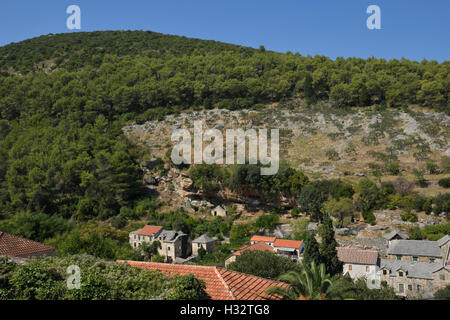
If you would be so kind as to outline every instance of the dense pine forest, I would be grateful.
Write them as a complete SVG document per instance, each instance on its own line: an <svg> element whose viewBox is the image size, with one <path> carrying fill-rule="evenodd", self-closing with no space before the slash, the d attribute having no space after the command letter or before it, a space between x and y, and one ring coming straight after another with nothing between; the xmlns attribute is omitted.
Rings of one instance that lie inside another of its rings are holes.
<svg viewBox="0 0 450 320"><path fill-rule="evenodd" d="M332 60L323 56L303 56L298 53L279 53L233 45L140 31L110 31L48 35L5 46L0 49L0 228L39 241L51 239L50 243L67 243L67 253L79 253L70 247L71 241L94 247L102 241L91 234L78 232L75 224L95 219L106 220L135 205L143 196L142 177L131 147L120 130L129 121L144 122L186 109L221 108L236 110L267 103L301 99L311 105L325 101L337 109L372 107L407 108L412 105L450 114L450 62L421 61L349 58ZM113 241L126 239L126 233L102 229ZM104 253L113 250L114 243L102 243ZM123 254L102 254L104 258L130 257Z"/></svg>

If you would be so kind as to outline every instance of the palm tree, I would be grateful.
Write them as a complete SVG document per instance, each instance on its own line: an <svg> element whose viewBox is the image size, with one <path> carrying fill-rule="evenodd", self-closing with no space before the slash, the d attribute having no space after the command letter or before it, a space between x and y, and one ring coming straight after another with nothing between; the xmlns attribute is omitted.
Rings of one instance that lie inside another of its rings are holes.
<svg viewBox="0 0 450 320"><path fill-rule="evenodd" d="M322 300L325 299L325 294L328 288L332 283L329 274L326 274L326 268L323 263L318 266L313 260L309 267L303 266L301 272L294 271L290 271L287 273L280 276L278 279L291 285L288 289L279 287L270 287L265 290L268 295L277 295L287 300L308 300L312 299L316 300L318 299Z"/></svg>

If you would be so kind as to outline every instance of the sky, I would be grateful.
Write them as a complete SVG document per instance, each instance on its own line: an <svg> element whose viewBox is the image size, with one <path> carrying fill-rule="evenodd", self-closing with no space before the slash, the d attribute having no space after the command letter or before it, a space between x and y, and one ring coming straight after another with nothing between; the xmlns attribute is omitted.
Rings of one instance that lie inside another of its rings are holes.
<svg viewBox="0 0 450 320"><path fill-rule="evenodd" d="M208 0L159 0L38 0L0 0L0 46L45 34L103 30L148 30L163 33L225 42L257 48L262 45L268 50L280 52L298 52L303 55L324 55L334 59L338 57L372 57L391 59L436 60L441 62L450 59L450 0L270 0L230 0L226 1ZM69 30L66 25L66 21L69 16L65 11L69 5L78 5L81 10L81 30ZM381 29L369 30L365 24L370 15L366 11L369 5L378 5L381 11Z"/></svg>

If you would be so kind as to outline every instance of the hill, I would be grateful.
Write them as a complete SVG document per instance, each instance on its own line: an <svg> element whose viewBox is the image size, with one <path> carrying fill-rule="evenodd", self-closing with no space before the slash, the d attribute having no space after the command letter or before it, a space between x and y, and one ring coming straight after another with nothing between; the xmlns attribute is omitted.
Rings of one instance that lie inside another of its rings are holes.
<svg viewBox="0 0 450 320"><path fill-rule="evenodd" d="M121 222L114 225L133 228L137 212L154 213L155 205L142 181L143 173L138 163L148 150L123 134L122 128L132 124L139 125L151 121L164 126L164 116L181 117L186 112L203 112L220 109L235 112L247 122L285 126L286 156L295 169L305 169L315 179L314 170L319 170L325 175L335 172L366 172L372 159L395 160L387 147L393 147L404 153L403 165L412 167L428 159L437 160L448 150L448 127L450 75L450 62L368 59L353 58L332 60L322 56L303 56L298 53L279 53L222 43L141 31L107 31L48 35L0 47L0 227L7 231L20 230L20 235L45 239L70 232L87 221L108 221L121 214ZM316 146L329 145L313 155ZM353 152L349 142L356 144ZM75 227L68 220L77 222Z"/></svg>

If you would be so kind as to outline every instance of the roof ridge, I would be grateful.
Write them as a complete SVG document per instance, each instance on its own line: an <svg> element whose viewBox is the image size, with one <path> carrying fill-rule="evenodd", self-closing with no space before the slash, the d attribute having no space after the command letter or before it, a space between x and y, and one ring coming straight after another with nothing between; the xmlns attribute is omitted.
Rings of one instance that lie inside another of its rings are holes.
<svg viewBox="0 0 450 320"><path fill-rule="evenodd" d="M214 266L210 266L194 265L186 264L166 263L158 262L146 261L126 260L116 260L116 262L120 263L124 262L127 263L131 262L133 263L137 263L159 265L175 266L186 267L193 267L201 269L201 268L206 269L211 269L216 267Z"/></svg>
<svg viewBox="0 0 450 320"><path fill-rule="evenodd" d="M233 300L236 300L236 298L226 282L223 278L219 271L218 272L218 267L214 266L214 270L219 279L222 283L226 289L230 294Z"/></svg>
<svg viewBox="0 0 450 320"><path fill-rule="evenodd" d="M24 240L26 241L35 243L40 245L49 247L55 249L53 246L48 245L41 242L40 242L26 238L16 235L0 231L0 236L7 235Z"/></svg>
<svg viewBox="0 0 450 320"><path fill-rule="evenodd" d="M242 275L249 277L263 280L268 281L276 282L277 283L289 285L287 283L277 280L275 280L258 276L250 274L240 272L230 269L229 269L222 267L214 267L220 270L222 270L237 274Z"/></svg>

